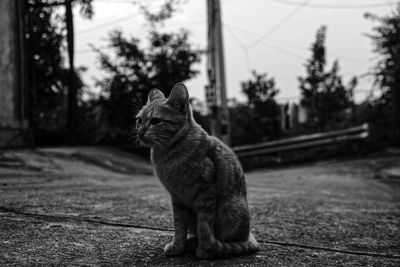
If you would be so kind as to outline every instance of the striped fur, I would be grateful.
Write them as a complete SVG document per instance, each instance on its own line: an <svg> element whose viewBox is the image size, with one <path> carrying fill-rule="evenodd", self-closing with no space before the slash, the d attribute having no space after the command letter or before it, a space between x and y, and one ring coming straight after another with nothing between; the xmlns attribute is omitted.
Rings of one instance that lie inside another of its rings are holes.
<svg viewBox="0 0 400 267"><path fill-rule="evenodd" d="M182 83L178 83L172 90L169 98L165 98L161 91L154 89L148 94L149 101L136 116L138 120L137 127L139 140L144 144L151 147L151 159L158 177L171 196L173 210L175 234L172 242L166 245L164 252L169 256L179 255L194 250L199 258L207 258L224 257L244 254L256 251L260 248L250 231L250 216L248 207L245 178L240 163L232 150L215 137L210 136L194 121L189 104L189 97L187 89ZM194 235L188 239L188 233Z"/></svg>

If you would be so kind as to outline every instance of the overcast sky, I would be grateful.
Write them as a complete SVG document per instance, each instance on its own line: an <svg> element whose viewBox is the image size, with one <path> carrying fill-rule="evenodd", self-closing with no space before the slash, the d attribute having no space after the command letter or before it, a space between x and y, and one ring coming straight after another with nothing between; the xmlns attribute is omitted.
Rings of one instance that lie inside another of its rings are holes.
<svg viewBox="0 0 400 267"><path fill-rule="evenodd" d="M388 14L395 8L395 0L247 0L221 0L224 40L227 93L229 98L244 99L240 87L240 82L251 78L250 71L265 72L276 80L276 84L280 91L278 98L281 102L288 101L295 101L299 98L298 77L305 74L304 64L310 56L309 48L314 41L317 29L322 25L327 25L327 37L326 41L328 68L335 59L339 60L342 75L346 84L352 76L364 74L374 64L373 43L363 34L370 33L374 23L364 18L366 11L381 15ZM89 69L83 76L85 82L94 89L94 78L101 78L103 74L100 70L95 54L88 45L93 44L99 47L106 45L109 32L116 29L122 30L125 35L145 39L146 33L144 19L137 7L127 0L94 0L94 8L95 14L92 20L84 20L75 11L75 45L77 66L82 65ZM206 0L188 0L174 16L165 23L165 30L188 29L191 33L190 42L200 48L206 47ZM204 87L207 82L205 67L205 58L196 68L201 72L197 77L187 82L191 95L204 100ZM357 89L356 96L358 100L364 99L371 86L371 79L361 78ZM161 4L164 0L154 0Z"/></svg>

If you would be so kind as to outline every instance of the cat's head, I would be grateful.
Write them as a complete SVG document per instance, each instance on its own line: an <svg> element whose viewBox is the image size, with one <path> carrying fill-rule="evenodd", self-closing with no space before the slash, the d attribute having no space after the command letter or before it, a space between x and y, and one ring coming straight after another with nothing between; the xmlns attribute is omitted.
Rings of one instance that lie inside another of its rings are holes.
<svg viewBox="0 0 400 267"><path fill-rule="evenodd" d="M153 89L149 92L147 104L140 110L136 116L136 128L138 138L142 144L151 147L158 147L163 149L167 149L171 142L178 133L189 126L191 118L189 103L189 95L187 89L183 83L178 83L173 88L168 98L167 99L159 89Z"/></svg>

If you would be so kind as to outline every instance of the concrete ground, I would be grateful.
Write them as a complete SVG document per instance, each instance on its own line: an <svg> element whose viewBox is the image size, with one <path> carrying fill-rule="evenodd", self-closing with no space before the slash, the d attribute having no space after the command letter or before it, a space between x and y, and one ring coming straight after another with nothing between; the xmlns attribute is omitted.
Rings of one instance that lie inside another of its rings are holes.
<svg viewBox="0 0 400 267"><path fill-rule="evenodd" d="M172 214L168 196L157 179L147 161L112 148L58 148L54 149L0 151L0 266L118 266L122 265L131 266L400 266L400 156L393 155L353 160L324 162L301 166L259 170L247 173L249 199L253 220L253 232L262 245L262 252L248 256L210 261L200 260L190 254L174 258L163 257L163 247L172 237Z"/></svg>

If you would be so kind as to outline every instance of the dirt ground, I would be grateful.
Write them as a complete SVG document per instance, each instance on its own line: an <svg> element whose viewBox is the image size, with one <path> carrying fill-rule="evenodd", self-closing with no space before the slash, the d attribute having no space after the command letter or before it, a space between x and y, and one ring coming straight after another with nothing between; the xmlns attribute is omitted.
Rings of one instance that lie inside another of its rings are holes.
<svg viewBox="0 0 400 267"><path fill-rule="evenodd" d="M307 165L259 170L247 173L248 195L253 220L252 225L254 234L262 245L262 249L259 253L242 257L207 261L198 259L191 254L173 258L164 257L162 252L165 244L172 239L172 214L168 195L152 172L152 168L146 160L113 148L52 148L54 149L14 150L0 152L0 266L259 266L400 266L400 155L370 156L362 159L326 161Z"/></svg>

